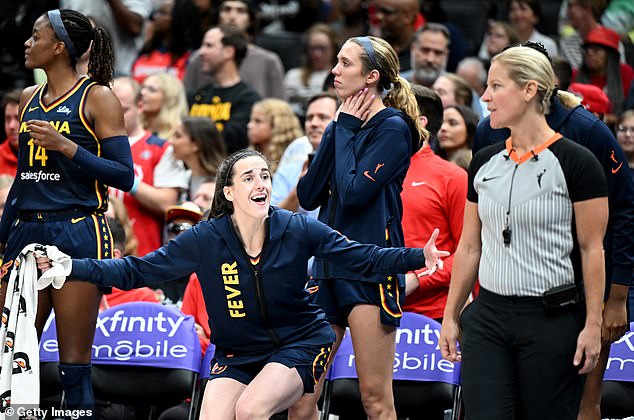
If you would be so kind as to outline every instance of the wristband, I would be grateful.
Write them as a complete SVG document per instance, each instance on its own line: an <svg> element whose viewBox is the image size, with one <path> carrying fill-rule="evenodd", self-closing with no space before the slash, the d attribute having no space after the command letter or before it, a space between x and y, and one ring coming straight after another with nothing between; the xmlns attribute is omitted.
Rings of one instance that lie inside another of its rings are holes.
<svg viewBox="0 0 634 420"><path fill-rule="evenodd" d="M137 193L138 187L140 183L140 179L137 177L135 177L133 184L129 192L131 195L135 195Z"/></svg>

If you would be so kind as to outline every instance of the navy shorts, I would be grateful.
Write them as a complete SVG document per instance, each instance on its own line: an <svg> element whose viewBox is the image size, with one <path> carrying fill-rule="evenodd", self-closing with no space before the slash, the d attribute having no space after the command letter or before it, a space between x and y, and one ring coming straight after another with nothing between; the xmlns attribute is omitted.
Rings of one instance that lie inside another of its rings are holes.
<svg viewBox="0 0 634 420"><path fill-rule="evenodd" d="M314 393L314 387L325 370L332 350L332 342L321 346L309 346L311 345L290 348L286 347L280 349L264 360L244 364L228 365L219 364L216 359L212 360L209 380L221 378L230 378L247 385L259 374L266 364L274 362L279 363L289 368L295 368L300 376L303 384L304 393Z"/></svg>
<svg viewBox="0 0 634 420"><path fill-rule="evenodd" d="M380 284L357 281L350 281L339 279L320 280L316 301L325 312L328 320L332 324L345 328L349 314L355 305L362 304L368 304L379 306L382 324L396 327L400 326L400 320L402 316L402 309L405 299L405 286L399 284L398 276L387 276L384 282Z"/></svg>
<svg viewBox="0 0 634 420"><path fill-rule="evenodd" d="M13 223L8 239L1 270L2 281L8 281L11 268L15 259L24 247L32 243L38 243L44 245L54 245L62 252L74 258L86 258L107 259L111 258L112 246L111 234L106 218L103 214L90 214L78 211L67 211L55 213L30 213L22 218L18 217Z"/></svg>

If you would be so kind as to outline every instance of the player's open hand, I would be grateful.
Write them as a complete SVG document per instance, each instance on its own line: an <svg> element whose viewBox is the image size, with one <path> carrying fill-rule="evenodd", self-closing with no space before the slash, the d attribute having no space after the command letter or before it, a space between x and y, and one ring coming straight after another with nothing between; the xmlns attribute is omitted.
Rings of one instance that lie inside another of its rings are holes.
<svg viewBox="0 0 634 420"><path fill-rule="evenodd" d="M439 233L439 229L437 227L433 232L424 248L425 264L427 270L418 274L419 277L432 274L438 269L443 270L444 264L441 258L449 256L451 252L438 250L436 247L436 241L438 237Z"/></svg>

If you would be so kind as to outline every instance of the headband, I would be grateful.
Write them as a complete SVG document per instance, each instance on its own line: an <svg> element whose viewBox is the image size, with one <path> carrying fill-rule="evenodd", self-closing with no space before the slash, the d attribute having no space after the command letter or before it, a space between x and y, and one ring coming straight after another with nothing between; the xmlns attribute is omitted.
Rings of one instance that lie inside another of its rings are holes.
<svg viewBox="0 0 634 420"><path fill-rule="evenodd" d="M365 36L361 36L363 37L357 37L355 38L366 53L370 59L371 63L374 68L378 68L374 51L371 40L367 37Z"/></svg>
<svg viewBox="0 0 634 420"><path fill-rule="evenodd" d="M76 51L75 47L73 43L70 39L62 20L59 8L54 10L50 10L47 14L52 27L54 31L57 36L65 45L71 58L76 58Z"/></svg>
<svg viewBox="0 0 634 420"><path fill-rule="evenodd" d="M229 166L229 167L225 176L225 181L223 186L228 186L228 180L231 175L231 174L233 167L237 161L241 160L246 156L248 155L248 150L250 149L246 149L241 152L236 154L235 159Z"/></svg>

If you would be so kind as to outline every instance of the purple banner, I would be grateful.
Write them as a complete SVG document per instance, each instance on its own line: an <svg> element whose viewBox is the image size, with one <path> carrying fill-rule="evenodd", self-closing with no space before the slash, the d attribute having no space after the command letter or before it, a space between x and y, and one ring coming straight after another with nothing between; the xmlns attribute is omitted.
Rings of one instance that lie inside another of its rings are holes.
<svg viewBox="0 0 634 420"><path fill-rule="evenodd" d="M609 357L606 371L604 375L604 380L634 382L634 321L630 325L630 331L626 332L625 335L611 345Z"/></svg>
<svg viewBox="0 0 634 420"><path fill-rule="evenodd" d="M134 302L115 306L104 311L98 315L95 337L92 348L92 363L117 365L126 364L155 367L185 369L198 372L200 368L201 358L200 344L194 328L194 320L192 316L186 316L177 309L153 303L143 302ZM40 361L45 362L55 362L59 360L57 339L54 315L50 316L45 326L40 343Z"/></svg>
<svg viewBox="0 0 634 420"><path fill-rule="evenodd" d="M442 359L438 345L438 339L440 331L440 324L436 321L422 315L405 312L401 320L401 325L396 332L396 351L393 368L394 380L429 381L451 383L456 385L460 383L459 363L454 364L446 360ZM330 379L349 378L356 378L357 374L355 366L352 342L348 330L333 361L329 376Z"/></svg>
<svg viewBox="0 0 634 420"><path fill-rule="evenodd" d="M201 365L201 369L200 370L199 375L201 379L205 379L209 378L210 374L211 366L211 362L214 356L215 350L215 345L212 343L210 343L207 349Z"/></svg>

